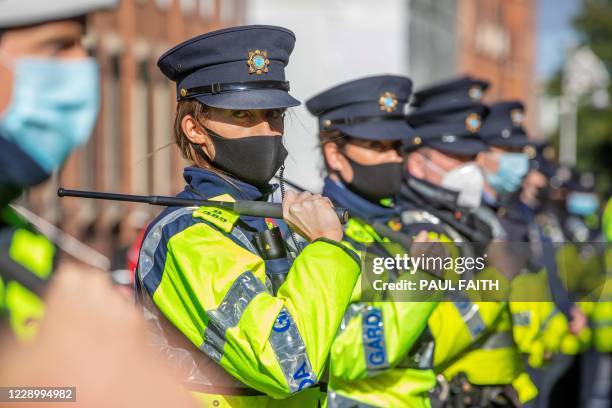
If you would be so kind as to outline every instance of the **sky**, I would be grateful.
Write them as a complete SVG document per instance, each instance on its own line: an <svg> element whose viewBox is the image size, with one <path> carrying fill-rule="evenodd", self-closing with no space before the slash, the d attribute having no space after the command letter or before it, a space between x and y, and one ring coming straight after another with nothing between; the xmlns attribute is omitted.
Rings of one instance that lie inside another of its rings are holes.
<svg viewBox="0 0 612 408"><path fill-rule="evenodd" d="M580 0L538 0L537 20L538 24L537 31L538 29L537 58L536 56L537 65L536 70L538 79L545 79L554 74L563 61L567 46L577 43L577 36L571 25L572 18L580 9Z"/></svg>

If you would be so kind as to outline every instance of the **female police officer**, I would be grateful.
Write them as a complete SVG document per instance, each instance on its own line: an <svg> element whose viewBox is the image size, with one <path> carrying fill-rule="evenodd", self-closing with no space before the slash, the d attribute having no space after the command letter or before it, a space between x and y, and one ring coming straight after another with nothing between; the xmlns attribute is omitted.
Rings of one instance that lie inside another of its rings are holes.
<svg viewBox="0 0 612 408"><path fill-rule="evenodd" d="M322 150L328 174L325 180L323 194L339 206L348 208L351 215L344 232L347 245L363 249L376 256L385 257L406 251L391 240L397 240L406 244L408 236L400 233L399 211L393 206L392 198L399 193L402 180L402 158L399 152L403 142L411 139L415 133L405 120L404 110L411 93L412 81L402 76L382 75L355 80L334 87L311 98L307 103L308 110L318 117ZM421 368L427 358L419 362L415 352L422 344L419 339L436 302L394 302L390 301L362 302L369 296L362 294L360 301L351 304L340 332L332 348L327 405L331 407L360 406L398 406L429 407L428 391L436 385L433 371Z"/></svg>
<svg viewBox="0 0 612 408"><path fill-rule="evenodd" d="M289 193L283 203L284 220L310 242L295 258L283 254L271 256L262 237L282 231L285 238L290 232L282 220L240 216L231 211L211 207L166 209L150 226L143 242L138 267L138 291L157 336L157 346L180 366L185 384L206 405L271 406L273 399L287 399L301 406L316 405L319 392L316 386L360 271L359 262L355 254L338 243L342 236L342 229L329 200L318 195ZM289 93L283 72L295 42L294 34L287 29L270 26L243 26L211 32L186 41L163 54L158 63L163 73L177 84L178 103L175 131L176 141L183 155L192 164L183 171L187 186L179 196L220 200L265 200L272 190L268 183L287 155L282 143L284 109L300 104ZM269 277L285 275L284 282L273 289Z"/></svg>

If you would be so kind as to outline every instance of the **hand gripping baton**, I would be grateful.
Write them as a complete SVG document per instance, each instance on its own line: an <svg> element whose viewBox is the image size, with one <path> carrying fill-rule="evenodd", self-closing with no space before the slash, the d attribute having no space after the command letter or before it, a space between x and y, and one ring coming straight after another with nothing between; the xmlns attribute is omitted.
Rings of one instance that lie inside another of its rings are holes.
<svg viewBox="0 0 612 408"><path fill-rule="evenodd" d="M273 203L258 201L239 200L234 202L228 202L161 196L146 196L122 194L97 192L93 191L68 190L63 188L59 188L57 193L59 197L75 197L118 201L147 203L152 205L167 206L210 206L232 210L241 215L283 219L282 205L278 203ZM342 224L346 224L349 217L348 210L344 208L333 208Z"/></svg>

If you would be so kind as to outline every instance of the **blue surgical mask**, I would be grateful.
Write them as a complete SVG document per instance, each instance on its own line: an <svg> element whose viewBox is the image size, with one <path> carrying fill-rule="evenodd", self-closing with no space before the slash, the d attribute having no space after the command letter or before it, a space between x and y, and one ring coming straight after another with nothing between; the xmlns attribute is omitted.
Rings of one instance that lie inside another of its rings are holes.
<svg viewBox="0 0 612 408"><path fill-rule="evenodd" d="M529 167L528 155L521 153L500 153L498 160L498 167L496 172L487 174L487 182L494 190L500 194L504 194L516 192L520 187L524 178L528 171Z"/></svg>
<svg viewBox="0 0 612 408"><path fill-rule="evenodd" d="M574 215L583 216L588 216L594 214L598 210L599 206L599 199L597 195L593 193L575 192L571 192L568 196L566 202L566 208L569 213Z"/></svg>
<svg viewBox="0 0 612 408"><path fill-rule="evenodd" d="M99 108L99 69L94 59L88 58L69 60L20 58L9 64L0 55L0 63L7 65L13 71L14 79L12 90L12 98L6 111L0 114L0 136L15 144L35 161L43 169L50 174L61 166L71 152L88 140L93 129Z"/></svg>

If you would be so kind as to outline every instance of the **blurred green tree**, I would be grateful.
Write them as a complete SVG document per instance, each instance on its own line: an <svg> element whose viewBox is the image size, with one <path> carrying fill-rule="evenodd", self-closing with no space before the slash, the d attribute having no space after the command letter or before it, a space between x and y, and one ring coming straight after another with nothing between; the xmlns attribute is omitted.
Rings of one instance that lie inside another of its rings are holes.
<svg viewBox="0 0 612 408"><path fill-rule="evenodd" d="M608 194L612 188L612 102L604 109L593 107L589 96L581 102L578 113L577 167L582 170L594 171L598 177L598 190ZM582 0L580 10L573 20L573 25L579 36L580 43L589 47L603 62L609 73L612 73L612 0ZM561 66L558 72L549 82L547 90L550 95L560 95L561 87ZM552 140L558 149L559 133L558 130ZM608 89L608 95L612 95L612 85Z"/></svg>

